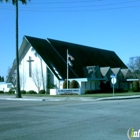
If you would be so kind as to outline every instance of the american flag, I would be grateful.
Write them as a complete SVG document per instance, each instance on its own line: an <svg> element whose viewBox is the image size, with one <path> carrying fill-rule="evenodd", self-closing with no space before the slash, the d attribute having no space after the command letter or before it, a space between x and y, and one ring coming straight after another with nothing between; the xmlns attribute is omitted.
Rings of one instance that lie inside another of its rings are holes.
<svg viewBox="0 0 140 140"><path fill-rule="evenodd" d="M73 65L70 60L69 62L68 60L68 64L72 67Z"/></svg>
<svg viewBox="0 0 140 140"><path fill-rule="evenodd" d="M70 58L70 60L74 60L74 58L69 54L68 53L68 58Z"/></svg>
<svg viewBox="0 0 140 140"><path fill-rule="evenodd" d="M73 64L70 62L74 60L74 58L68 53L67 55L68 63L72 68Z"/></svg>

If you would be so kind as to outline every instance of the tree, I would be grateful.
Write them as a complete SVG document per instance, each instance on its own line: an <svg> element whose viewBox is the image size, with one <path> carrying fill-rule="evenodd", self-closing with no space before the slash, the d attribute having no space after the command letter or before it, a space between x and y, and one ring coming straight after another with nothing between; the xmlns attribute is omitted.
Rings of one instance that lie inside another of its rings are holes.
<svg viewBox="0 0 140 140"><path fill-rule="evenodd" d="M4 82L4 77L2 76L0 76L0 82Z"/></svg>
<svg viewBox="0 0 140 140"><path fill-rule="evenodd" d="M11 69L12 68L8 67L6 79L7 80L10 74Z"/></svg>
<svg viewBox="0 0 140 140"><path fill-rule="evenodd" d="M1 77L1 82L4 82L4 77Z"/></svg>
<svg viewBox="0 0 140 140"><path fill-rule="evenodd" d="M140 78L140 56L136 56L134 57L130 57L129 62L127 65L129 69L130 69L133 74L133 78Z"/></svg>
<svg viewBox="0 0 140 140"><path fill-rule="evenodd" d="M26 78L26 77L24 73L20 73L20 84L24 91L25 88Z"/></svg>
<svg viewBox="0 0 140 140"><path fill-rule="evenodd" d="M38 90L38 94L39 92L42 84L42 80L41 73L38 69L37 66L35 70L34 68L34 71L32 73L32 78L34 83Z"/></svg>
<svg viewBox="0 0 140 140"><path fill-rule="evenodd" d="M20 87L20 82L19 67L19 61L18 46L18 1L21 1L23 3L21 4L26 4L27 2L27 0L12 0L13 5L17 6L16 7L16 62L17 68L16 66L17 70L16 68L17 72L17 81L16 92L16 96L17 98L21 98ZM0 0L2 2L3 1L8 2L11 0Z"/></svg>
<svg viewBox="0 0 140 140"><path fill-rule="evenodd" d="M43 86L43 90L45 90L45 85L44 78L43 71L42 58L40 56L32 46L31 52L32 51L33 51L36 58L37 56L40 60L41 73L42 80Z"/></svg>

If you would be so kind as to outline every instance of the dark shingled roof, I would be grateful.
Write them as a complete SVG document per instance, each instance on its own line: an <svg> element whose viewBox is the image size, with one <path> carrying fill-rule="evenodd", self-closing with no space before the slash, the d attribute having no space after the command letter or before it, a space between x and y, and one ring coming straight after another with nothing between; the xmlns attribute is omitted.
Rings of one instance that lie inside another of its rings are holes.
<svg viewBox="0 0 140 140"><path fill-rule="evenodd" d="M85 78L83 69L88 66L110 67L113 68L127 68L125 64L122 61L116 54L116 53L112 51L95 48L82 45L75 44L57 40L51 39L41 39L33 37L25 36L26 38L32 46L42 58L59 79L54 69L55 68L63 79L66 79L66 68L67 60L66 53L68 48L69 52L75 59L76 60L72 61L73 65L73 67L69 67L69 78Z"/></svg>

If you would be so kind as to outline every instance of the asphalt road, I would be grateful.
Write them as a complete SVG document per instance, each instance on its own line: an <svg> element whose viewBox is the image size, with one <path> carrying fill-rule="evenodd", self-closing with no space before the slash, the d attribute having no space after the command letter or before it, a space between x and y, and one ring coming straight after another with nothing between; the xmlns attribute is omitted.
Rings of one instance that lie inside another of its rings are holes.
<svg viewBox="0 0 140 140"><path fill-rule="evenodd" d="M136 130L140 129L140 99L133 99L129 100L124 100L102 101L91 102L73 101L56 102L26 101L16 101L0 100L0 140L128 140L127 136L127 132L130 127L132 127Z"/></svg>

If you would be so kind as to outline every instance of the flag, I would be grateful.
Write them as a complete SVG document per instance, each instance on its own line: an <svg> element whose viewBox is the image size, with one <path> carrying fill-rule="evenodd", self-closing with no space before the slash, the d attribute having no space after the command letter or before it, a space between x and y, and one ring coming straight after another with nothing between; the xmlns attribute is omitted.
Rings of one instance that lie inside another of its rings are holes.
<svg viewBox="0 0 140 140"><path fill-rule="evenodd" d="M70 60L74 60L74 58L69 54L68 53L68 58L70 58Z"/></svg>
<svg viewBox="0 0 140 140"><path fill-rule="evenodd" d="M73 65L70 60L69 62L68 60L68 64L72 67Z"/></svg>
<svg viewBox="0 0 140 140"><path fill-rule="evenodd" d="M71 66L72 68L73 64L70 62L74 60L74 58L68 53L68 49L67 51L67 64Z"/></svg>

